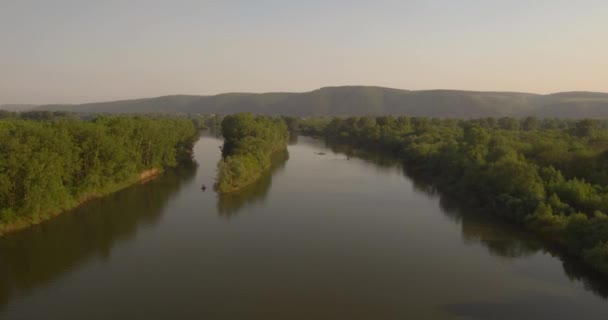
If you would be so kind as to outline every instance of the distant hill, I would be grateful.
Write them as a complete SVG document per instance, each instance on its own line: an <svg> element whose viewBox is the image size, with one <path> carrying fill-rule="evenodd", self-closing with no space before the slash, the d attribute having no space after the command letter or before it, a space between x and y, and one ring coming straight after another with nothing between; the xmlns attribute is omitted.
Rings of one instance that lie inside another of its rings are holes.
<svg viewBox="0 0 608 320"><path fill-rule="evenodd" d="M124 100L108 102L103 102L80 104L63 104L43 105L38 107L37 110L64 111L91 113L174 113L183 112L183 108L202 96L175 95L152 98L146 98L130 100Z"/></svg>
<svg viewBox="0 0 608 320"><path fill-rule="evenodd" d="M0 110L15 111L25 111L34 109L39 106L38 105L28 104L4 104L0 105Z"/></svg>
<svg viewBox="0 0 608 320"><path fill-rule="evenodd" d="M541 117L594 118L608 118L608 93L578 92L567 92L543 95L513 92L486 92L447 90L433 90L415 91L367 86L343 86L341 87L327 87L304 93L228 93L210 96L176 95L141 99L71 105L44 105L36 108L40 110L67 111L93 113L209 113L226 114L240 112L250 112L262 114L304 116L384 115L386 114L420 116L465 118L510 116L514 117L535 116Z"/></svg>
<svg viewBox="0 0 608 320"><path fill-rule="evenodd" d="M530 114L539 117L574 118L608 118L608 93L578 92L563 92L544 96L544 104Z"/></svg>

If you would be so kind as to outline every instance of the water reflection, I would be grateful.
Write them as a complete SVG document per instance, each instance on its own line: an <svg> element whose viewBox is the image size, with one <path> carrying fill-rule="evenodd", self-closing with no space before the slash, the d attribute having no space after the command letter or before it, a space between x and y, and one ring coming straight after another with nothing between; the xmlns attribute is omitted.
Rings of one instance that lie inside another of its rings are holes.
<svg viewBox="0 0 608 320"><path fill-rule="evenodd" d="M203 136L211 137L219 139L223 139L221 129L221 127L210 127L200 133Z"/></svg>
<svg viewBox="0 0 608 320"><path fill-rule="evenodd" d="M298 139L299 135L294 133L290 133L288 143L290 145L294 145L298 143Z"/></svg>
<svg viewBox="0 0 608 320"><path fill-rule="evenodd" d="M284 152L278 152L272 155L272 164L270 170L264 174L261 178L251 185L246 187L238 192L226 194L218 194L217 208L219 215L229 218L236 215L247 206L258 203L263 203L272 184L272 176L284 168L289 157L289 153L286 149Z"/></svg>
<svg viewBox="0 0 608 320"><path fill-rule="evenodd" d="M66 214L61 215L40 225L18 233L8 235L0 239L0 309L5 306L11 297L25 294L66 273L88 260L94 258L106 260L110 257L112 249L119 241L124 241L134 237L138 229L158 223L166 205L182 186L193 179L197 168L196 163L190 163L165 173L162 177L118 192L103 198L93 200Z"/></svg>
<svg viewBox="0 0 608 320"><path fill-rule="evenodd" d="M357 158L365 160L371 163L376 167L384 169L389 169L400 168L401 162L396 158L391 156L386 152L382 150L377 150L371 151L343 144L329 140L325 140L325 146L332 150L332 152L336 153L340 153L346 155L348 159L353 158Z"/></svg>
<svg viewBox="0 0 608 320"><path fill-rule="evenodd" d="M521 227L507 222L502 219L466 204L462 200L441 192L425 177L403 166L404 175L413 181L417 190L439 198L439 203L445 215L460 223L464 242L472 243L481 243L492 255L507 258L521 258L541 252L547 253L561 261L564 272L570 280L574 280L582 282L585 288L604 298L608 298L608 280L603 276L580 262L577 258L570 256L561 249L550 243L532 235Z"/></svg>
<svg viewBox="0 0 608 320"><path fill-rule="evenodd" d="M608 298L608 279L583 264L578 260L553 245L534 236L519 226L510 223L500 218L467 204L462 200L440 191L428 178L421 175L397 159L382 151L374 152L329 141L325 141L327 145L334 153L340 153L365 160L385 169L396 168L402 170L403 174L413 182L414 190L434 198L438 198L441 210L445 215L456 223L460 224L463 242L470 244L480 244L487 248L490 254L507 259L514 259L527 257L540 252L547 253L559 259L562 263L564 272L570 280L580 281L586 289L603 298ZM468 310L467 306L454 307L459 311Z"/></svg>
<svg viewBox="0 0 608 320"><path fill-rule="evenodd" d="M495 256L506 258L520 258L532 255L543 248L543 243L538 239L527 232L520 227L507 222L490 214L463 204L463 200L441 192L432 183L429 179L417 173L408 166L403 165L402 168L404 175L413 181L413 187L417 191L433 197L438 198L442 212L449 218L455 222L460 224L461 228L463 241L466 243L481 243L487 248L489 253Z"/></svg>

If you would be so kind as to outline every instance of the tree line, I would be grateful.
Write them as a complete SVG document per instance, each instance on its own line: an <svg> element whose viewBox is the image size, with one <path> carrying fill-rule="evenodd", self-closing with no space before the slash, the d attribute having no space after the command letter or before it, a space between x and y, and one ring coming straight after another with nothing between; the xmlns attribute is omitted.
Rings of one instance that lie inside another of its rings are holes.
<svg viewBox="0 0 608 320"><path fill-rule="evenodd" d="M390 151L406 162L409 167L428 176L438 188L524 226L548 239L555 241L599 271L608 274L608 171L608 127L606 121L586 120L567 120L526 118L522 119L505 118L499 119L489 118L468 120L381 116L371 117L334 118L328 121L292 119L291 127L303 128L313 134L365 148L379 148Z"/></svg>
<svg viewBox="0 0 608 320"><path fill-rule="evenodd" d="M235 191L254 182L261 177L264 172L270 169L272 161L272 154L279 151L286 151L289 134L287 127L282 119L263 116L254 116L248 113L233 114L223 118L221 125L222 134L224 138L224 143L222 149L222 158L218 164L218 174L215 186L216 190L221 193L227 193Z"/></svg>
<svg viewBox="0 0 608 320"><path fill-rule="evenodd" d="M0 232L23 227L47 218L63 210L73 207L87 199L115 191L137 181L143 172L161 171L165 168L177 166L180 161L191 161L191 149L198 135L192 120L165 117L159 118L123 116L99 117L88 121L69 116L52 116L33 119L25 117L11 117L0 120Z"/></svg>

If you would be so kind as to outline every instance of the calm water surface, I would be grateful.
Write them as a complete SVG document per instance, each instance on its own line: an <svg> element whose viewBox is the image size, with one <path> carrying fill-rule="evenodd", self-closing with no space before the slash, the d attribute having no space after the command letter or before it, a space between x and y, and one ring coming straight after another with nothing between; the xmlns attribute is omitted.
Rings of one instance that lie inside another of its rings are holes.
<svg viewBox="0 0 608 320"><path fill-rule="evenodd" d="M289 147L289 155L278 155L271 173L240 194L220 197L210 189L202 193L201 184L213 185L221 140L204 136L195 147L196 166L182 168L158 179L88 203L78 209L32 229L0 239L0 319L432 319L608 319L608 285L592 273L518 230L488 216L460 208L457 202L441 196L431 186L416 178L388 156L357 154L347 149L326 147L323 142L301 137Z"/></svg>

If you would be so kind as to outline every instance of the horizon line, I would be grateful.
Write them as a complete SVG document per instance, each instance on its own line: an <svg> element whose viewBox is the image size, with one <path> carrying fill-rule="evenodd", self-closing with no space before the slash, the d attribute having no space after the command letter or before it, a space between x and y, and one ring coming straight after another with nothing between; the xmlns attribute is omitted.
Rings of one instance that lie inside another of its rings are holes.
<svg viewBox="0 0 608 320"><path fill-rule="evenodd" d="M595 91L579 90L559 91L543 93L520 91L481 90L461 89L434 88L432 89L407 89L374 85L331 85L329 86L324 86L314 89L306 91L262 91L258 92L248 91L229 91L211 94L198 94L182 93L164 94L151 96L106 100L101 100L82 102L77 103L71 102L34 103L21 102L15 103L0 103L0 106L6 106L10 105L17 106L36 106L69 105L77 105L101 103L109 103L123 101L130 101L148 99L153 99L165 97L176 96L210 97L231 94L301 94L308 93L324 89L331 88L362 87L396 90L414 92L443 91L468 92L475 93L509 93L526 94L543 96L567 93L585 93L608 94L608 91Z"/></svg>

